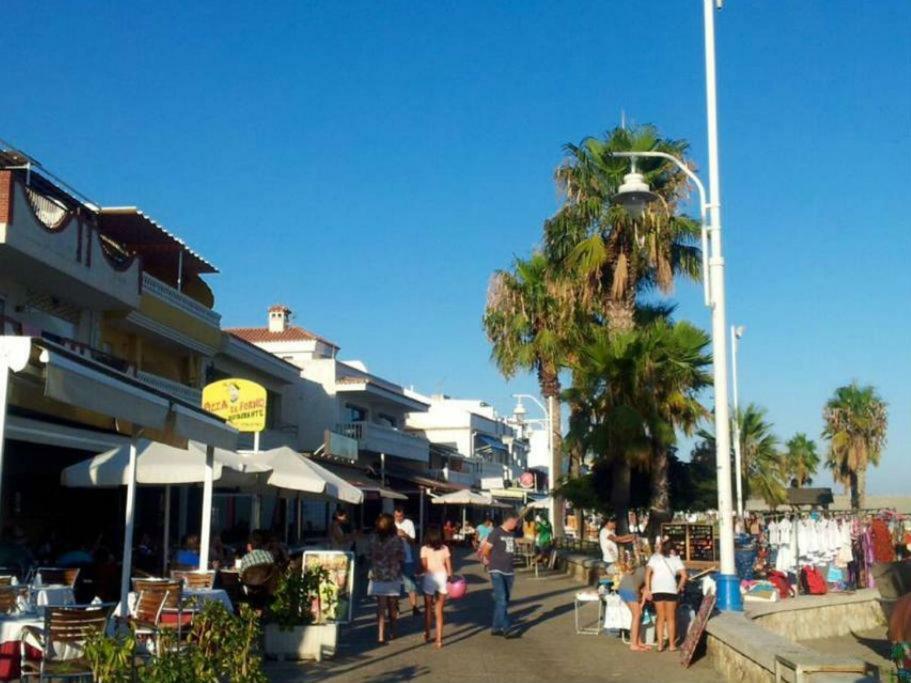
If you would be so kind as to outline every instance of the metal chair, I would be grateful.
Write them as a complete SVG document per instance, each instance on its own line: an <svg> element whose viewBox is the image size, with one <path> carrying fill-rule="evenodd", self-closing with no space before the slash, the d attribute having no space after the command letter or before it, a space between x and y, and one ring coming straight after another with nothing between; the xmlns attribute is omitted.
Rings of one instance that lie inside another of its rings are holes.
<svg viewBox="0 0 911 683"><path fill-rule="evenodd" d="M60 679L81 678L92 680L92 671L84 656L84 644L92 635L105 631L113 608L110 604L50 608L46 611L42 628L27 626L23 628L20 644L20 661L21 667L20 680L24 681L37 677L40 682ZM41 661L30 660L27 656L27 645L41 649Z"/></svg>
<svg viewBox="0 0 911 683"><path fill-rule="evenodd" d="M24 585L20 586L2 585L0 588L0 614L5 615L12 615L19 611L23 605L27 605L30 592L28 586Z"/></svg>
<svg viewBox="0 0 911 683"><path fill-rule="evenodd" d="M74 588L80 573L80 568L67 568L41 567L36 570L37 582L41 585L65 585Z"/></svg>
<svg viewBox="0 0 911 683"><path fill-rule="evenodd" d="M172 579L182 581L184 588L189 589L211 589L214 585L216 575L216 571L194 571L172 570L170 573Z"/></svg>
<svg viewBox="0 0 911 683"><path fill-rule="evenodd" d="M183 610L181 582L178 580L133 578L133 588L138 597L129 621L133 625L137 640L142 643L152 640L157 649L161 632L165 630L176 632L179 641L184 627L192 616L192 612Z"/></svg>

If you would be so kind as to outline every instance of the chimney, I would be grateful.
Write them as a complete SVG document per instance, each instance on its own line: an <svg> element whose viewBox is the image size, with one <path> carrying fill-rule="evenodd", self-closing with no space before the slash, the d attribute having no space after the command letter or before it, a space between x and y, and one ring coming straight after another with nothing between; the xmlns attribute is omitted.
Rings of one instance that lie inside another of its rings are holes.
<svg viewBox="0 0 911 683"><path fill-rule="evenodd" d="M285 331L289 326L291 315L291 310L287 307L283 305L273 305L268 310L268 328L270 333L280 333Z"/></svg>

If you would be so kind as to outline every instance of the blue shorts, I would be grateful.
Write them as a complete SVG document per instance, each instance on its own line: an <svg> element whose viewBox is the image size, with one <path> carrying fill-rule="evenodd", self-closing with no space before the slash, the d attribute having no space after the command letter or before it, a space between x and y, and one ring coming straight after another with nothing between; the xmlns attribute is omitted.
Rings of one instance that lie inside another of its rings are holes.
<svg viewBox="0 0 911 683"><path fill-rule="evenodd" d="M403 587L405 593L417 593L417 585L415 576L416 566L416 562L405 562L403 565Z"/></svg>
<svg viewBox="0 0 911 683"><path fill-rule="evenodd" d="M618 592L619 597L626 603L637 603L639 600L639 596L635 591L628 589L620 589Z"/></svg>

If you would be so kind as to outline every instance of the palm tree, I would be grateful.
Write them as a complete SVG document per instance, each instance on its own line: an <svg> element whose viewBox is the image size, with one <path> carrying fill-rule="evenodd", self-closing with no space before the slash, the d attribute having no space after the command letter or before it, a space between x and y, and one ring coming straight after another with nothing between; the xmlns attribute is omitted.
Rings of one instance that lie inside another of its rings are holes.
<svg viewBox="0 0 911 683"><path fill-rule="evenodd" d="M878 465L885 443L888 423L887 406L872 385L860 386L856 381L849 385L838 388L826 404L823 412L824 426L822 436L829 440L827 466L831 468L836 481L850 486L852 509L864 509L866 504L866 471L869 465Z"/></svg>
<svg viewBox="0 0 911 683"><path fill-rule="evenodd" d="M778 451L778 440L773 431L773 424L767 420L765 409L751 403L734 416L739 422L741 442L741 472L744 482L744 497L760 496L772 507L784 503L787 498L785 482L786 470L785 458ZM716 452L715 436L709 430L702 430L698 433L703 441L696 448L701 458ZM733 456L733 447L729 458Z"/></svg>
<svg viewBox="0 0 911 683"><path fill-rule="evenodd" d="M541 252L536 252L527 260L517 259L512 271L497 271L491 280L483 323L488 339L492 345L492 356L501 373L509 380L520 371L536 372L542 396L546 399L552 432L553 454L551 486L556 487L562 471L562 445L560 393L561 388L559 372L565 362L567 325L566 316L557 293L559 282L546 257ZM553 520L555 534L562 532L562 517Z"/></svg>
<svg viewBox="0 0 911 683"><path fill-rule="evenodd" d="M687 195L687 179L677 166L667 160L643 158L636 163L660 201L638 218L611 201L629 168L629 159L611 156L613 152L640 151L663 151L683 159L688 147L687 142L662 138L653 126L645 126L633 129L617 128L605 134L604 139L586 138L578 145L566 144L567 158L555 173L556 183L566 199L557 214L545 223L545 251L552 262L574 276L566 279L574 285L567 294L582 304L598 310L612 329L628 330L633 327L638 293L656 288L666 294L672 290L675 276L680 275L693 279L700 277L699 222L679 213L679 204Z"/></svg>
<svg viewBox="0 0 911 683"><path fill-rule="evenodd" d="M706 413L695 395L710 380L704 368L712 361L705 351L709 341L705 333L687 323L672 324L662 320L640 330L621 331L598 328L592 333L593 341L581 350L573 365L574 385L565 394L566 399L582 407L583 419L571 425L569 441L580 443L610 467L611 499L621 531L625 528L630 496L630 486L633 464L642 469L652 466L653 497L651 503L657 519L670 513L668 474L668 452L675 442L678 426L689 432Z"/></svg>
<svg viewBox="0 0 911 683"><path fill-rule="evenodd" d="M798 433L785 443L787 451L785 455L787 475L799 488L812 483L812 478L818 469L820 458L817 452L816 443L809 439L805 433Z"/></svg>

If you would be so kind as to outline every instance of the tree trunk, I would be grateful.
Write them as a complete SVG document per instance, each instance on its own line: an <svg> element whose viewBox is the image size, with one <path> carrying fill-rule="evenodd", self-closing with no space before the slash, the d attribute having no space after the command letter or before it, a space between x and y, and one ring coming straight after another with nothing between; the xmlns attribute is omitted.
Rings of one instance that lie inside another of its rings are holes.
<svg viewBox="0 0 911 683"><path fill-rule="evenodd" d="M571 447L569 454L569 478L572 479L579 477L581 473L581 468L584 458L584 446L577 440ZM582 419L582 409L578 404L570 403L570 431L572 431L577 423Z"/></svg>
<svg viewBox="0 0 911 683"><path fill-rule="evenodd" d="M672 517L669 484L669 462L667 449L661 445L653 443L652 448L652 458L650 478L650 486L651 490L649 508L649 521L647 533L649 538L654 538L660 531L662 524L671 521Z"/></svg>
<svg viewBox="0 0 911 683"><path fill-rule="evenodd" d="M866 509L866 468L864 467L858 469L855 475L855 483L856 491L854 495L856 502L855 509L861 510Z"/></svg>
<svg viewBox="0 0 911 683"><path fill-rule="evenodd" d="M631 468L628 460L623 457L616 457L611 466L611 500L616 518L618 535L626 535L629 530L628 516L630 496L631 474Z"/></svg>
<svg viewBox="0 0 911 683"><path fill-rule="evenodd" d="M860 509L858 491L858 473L853 471L849 473L847 486L850 490L850 501L852 510L856 510Z"/></svg>
<svg viewBox="0 0 911 683"><path fill-rule="evenodd" d="M552 453L550 486L552 493L559 484L562 473L562 432L561 428L562 416L561 404L557 395L550 395L548 399L548 409L551 428L551 441ZM564 505L563 497L554 496L554 519L551 520L554 537L562 537L564 533L564 521L563 517Z"/></svg>

